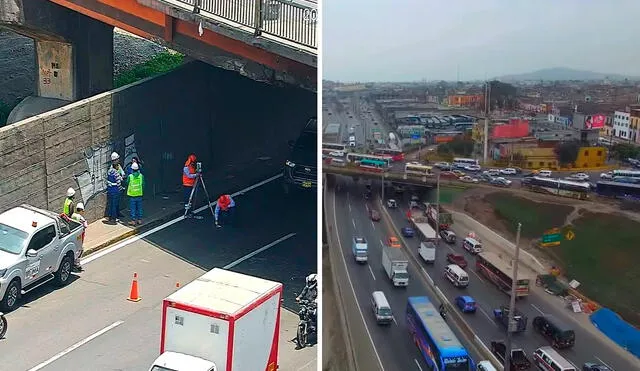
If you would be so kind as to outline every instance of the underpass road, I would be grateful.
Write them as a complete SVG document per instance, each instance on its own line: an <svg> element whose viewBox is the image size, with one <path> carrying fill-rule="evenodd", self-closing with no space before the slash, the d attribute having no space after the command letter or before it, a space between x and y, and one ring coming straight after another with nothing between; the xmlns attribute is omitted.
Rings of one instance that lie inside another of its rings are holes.
<svg viewBox="0 0 640 371"><path fill-rule="evenodd" d="M237 262L228 269L282 282L284 286L284 305L295 310L294 294L304 287L304 276L316 270L316 227L315 194L284 195L280 184L275 181L236 197L237 208L233 225L225 224L219 229L213 225L211 216L202 211L203 220L184 220L85 264L85 270L67 287L53 291L46 285L27 296L26 304L8 315L9 333L1 343L0 363L3 370L28 370L54 357L58 358L39 369L48 370L146 370L159 353L162 300L176 289L176 283L184 285L214 267L224 267ZM317 346L294 351L295 346L290 340L295 337L296 315L283 315L287 331L280 345L281 369L306 370L315 369ZM134 271L138 274L141 301L136 303L127 301ZM279 239L283 240L251 257L247 255ZM105 328L110 328L90 341L81 342ZM64 351L75 344L80 344L75 350Z"/></svg>
<svg viewBox="0 0 640 371"><path fill-rule="evenodd" d="M347 178L342 177L339 181L343 184L335 196L336 226L343 254L365 322L385 370L427 370L428 368L417 348L409 337L404 314L408 296L429 296L425 280L420 278L421 273L410 260L409 266L410 282L408 288L397 288L392 285L381 264L381 245L391 232L383 222L372 222L368 217L367 207L372 207L361 197L365 187L357 185ZM371 308L371 293L378 290L383 291L393 309L395 321L388 326L377 326ZM367 264L358 264L354 261L351 250L353 236L363 236L368 240L369 260ZM478 356L472 353L472 357L477 362ZM463 338L457 334L460 339L464 342Z"/></svg>
<svg viewBox="0 0 640 371"><path fill-rule="evenodd" d="M498 289L475 270L475 258L461 247L461 241L470 231L474 231L481 241L485 250L500 253L507 259L507 254L497 244L496 238L471 227L458 218L451 229L459 236L455 245L449 245L441 241L437 251L436 262L433 266L422 263L425 269L451 302L459 295L470 295L478 302L480 310L474 314L464 314L465 319L488 347L491 340L505 339L506 333L503 327L493 320L493 309L509 303L509 296ZM567 309L563 310L551 304L543 291L535 285L535 275L521 264L520 273L528 271L531 278L531 292L529 296L517 302L516 307L529 318L526 332L514 335L512 344L523 348L529 355L540 346L550 345L548 341L532 330L531 323L534 317L543 314L552 314L573 328L576 334L576 344L574 348L560 352L579 367L585 362L599 362L608 364L617 370L640 370L640 362L632 356L607 339L603 339L601 334L594 334L594 328L588 329L568 317L572 315ZM457 289L443 277L444 268L447 264L445 255L452 252L464 255L469 265L465 270L469 273L470 285L465 289ZM389 210L395 225L399 228L409 225L406 216L407 206L394 210ZM417 250L421 239L417 236L413 238L402 238L410 248L410 252L420 260ZM408 205L408 193L405 200L399 205ZM398 199L403 199L401 195L393 195ZM593 326L589 323L585 326Z"/></svg>

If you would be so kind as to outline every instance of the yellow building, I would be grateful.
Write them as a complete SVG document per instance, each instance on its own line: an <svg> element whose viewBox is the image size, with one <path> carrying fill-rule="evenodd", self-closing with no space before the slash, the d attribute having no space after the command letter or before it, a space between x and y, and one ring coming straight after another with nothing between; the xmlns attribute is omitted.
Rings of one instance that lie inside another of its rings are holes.
<svg viewBox="0 0 640 371"><path fill-rule="evenodd" d="M560 167L554 148L523 148L516 150L523 158L521 166L530 169L549 169L554 170ZM576 161L570 167L574 169L589 169L602 167L606 165L607 151L606 147L580 147Z"/></svg>

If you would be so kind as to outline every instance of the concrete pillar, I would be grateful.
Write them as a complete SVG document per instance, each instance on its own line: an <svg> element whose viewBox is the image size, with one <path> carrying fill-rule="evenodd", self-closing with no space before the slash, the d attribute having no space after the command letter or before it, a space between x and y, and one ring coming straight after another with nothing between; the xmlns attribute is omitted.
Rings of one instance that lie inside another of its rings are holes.
<svg viewBox="0 0 640 371"><path fill-rule="evenodd" d="M36 92L38 96L46 98L52 98L70 101L76 100L74 76L73 49L71 44L62 42L41 40L36 39L35 42L36 63L37 67Z"/></svg>
<svg viewBox="0 0 640 371"><path fill-rule="evenodd" d="M76 99L82 99L113 89L113 27L104 23L78 13L77 13L77 26L72 38L74 59Z"/></svg>

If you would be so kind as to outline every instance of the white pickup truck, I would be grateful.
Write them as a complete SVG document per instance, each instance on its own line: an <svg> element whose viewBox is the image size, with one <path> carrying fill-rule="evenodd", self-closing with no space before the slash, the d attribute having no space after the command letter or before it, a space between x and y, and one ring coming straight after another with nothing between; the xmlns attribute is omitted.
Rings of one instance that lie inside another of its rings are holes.
<svg viewBox="0 0 640 371"><path fill-rule="evenodd" d="M52 280L60 286L64 286L70 282L71 274L74 264L74 260L82 250L82 236L83 228L81 224L67 218L62 218L58 214L23 204L0 214L0 308L4 311L11 311L18 307L22 295Z"/></svg>

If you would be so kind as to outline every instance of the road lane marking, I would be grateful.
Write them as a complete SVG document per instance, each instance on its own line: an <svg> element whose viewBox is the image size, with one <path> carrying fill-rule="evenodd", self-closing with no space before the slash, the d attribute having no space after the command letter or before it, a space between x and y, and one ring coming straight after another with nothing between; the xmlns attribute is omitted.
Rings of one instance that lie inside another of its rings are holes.
<svg viewBox="0 0 640 371"><path fill-rule="evenodd" d="M340 255L345 268L349 284L351 288L355 302L367 334L372 346L375 355L381 370L384 371L384 367L383 365L370 331L361 308L356 294L355 289L350 276L340 238L338 227L336 212L336 198L334 193L333 198L333 211L335 229L337 237L337 241L340 249Z"/></svg>
<svg viewBox="0 0 640 371"><path fill-rule="evenodd" d="M139 235L133 236L115 245L91 255L81 260L81 264L86 264L118 250L128 245L145 238L150 235L173 225L185 219L184 216L180 216ZM244 194L252 190L262 186L283 176L283 174L278 174L255 184L230 195L233 197ZM193 211L196 214L209 208L209 205L205 205ZM217 205L217 201L211 203L212 207Z"/></svg>
<svg viewBox="0 0 640 371"><path fill-rule="evenodd" d="M594 355L595 358L603 364L613 370L613 367L612 367L597 356Z"/></svg>
<svg viewBox="0 0 640 371"><path fill-rule="evenodd" d="M375 225L373 221L371 221L372 227L375 231L375 228L376 230Z"/></svg>
<svg viewBox="0 0 640 371"><path fill-rule="evenodd" d="M118 326L125 322L123 321L117 321L112 324L93 334L83 339L45 361L28 370L29 371L36 371L41 369L54 362L69 353L100 336Z"/></svg>
<svg viewBox="0 0 640 371"><path fill-rule="evenodd" d="M545 315L545 313L535 305L533 304L531 304L532 307L543 315Z"/></svg>
<svg viewBox="0 0 640 371"><path fill-rule="evenodd" d="M367 265L372 276L375 282L376 279L373 271L370 265L367 264Z"/></svg>
<svg viewBox="0 0 640 371"><path fill-rule="evenodd" d="M422 371L422 369L417 359L414 358L414 362L415 362L419 370Z"/></svg>
<svg viewBox="0 0 640 371"><path fill-rule="evenodd" d="M355 231L356 227L355 220L352 218L352 223Z"/></svg>
<svg viewBox="0 0 640 371"><path fill-rule="evenodd" d="M477 307L482 313L487 319L488 317L489 322L493 324L494 326L498 326L497 325L493 319L486 313L484 309L478 305Z"/></svg>
<svg viewBox="0 0 640 371"><path fill-rule="evenodd" d="M385 246L383 242L381 241L383 240L379 240L381 246L384 247Z"/></svg>
<svg viewBox="0 0 640 371"><path fill-rule="evenodd" d="M486 280L482 278L478 273L473 270L470 270L470 272L472 272L478 279L486 284L488 284L488 282L484 281Z"/></svg>
<svg viewBox="0 0 640 371"><path fill-rule="evenodd" d="M290 233L260 248L234 261L228 264L223 267L224 269L228 269L232 268L250 258L276 245L279 243L284 241L296 235L296 233Z"/></svg>
<svg viewBox="0 0 640 371"><path fill-rule="evenodd" d="M353 211L352 210L350 202L348 204L349 212Z"/></svg>
<svg viewBox="0 0 640 371"><path fill-rule="evenodd" d="M395 316L392 316L392 319L396 326L398 326L398 324L395 318Z"/></svg>

